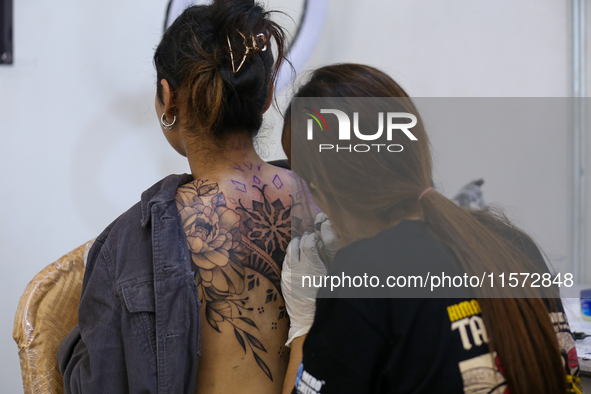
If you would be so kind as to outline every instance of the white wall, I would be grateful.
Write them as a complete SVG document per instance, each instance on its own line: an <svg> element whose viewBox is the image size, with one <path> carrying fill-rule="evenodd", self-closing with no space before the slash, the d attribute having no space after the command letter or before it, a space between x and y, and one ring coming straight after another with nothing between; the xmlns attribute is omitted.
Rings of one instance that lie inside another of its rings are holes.
<svg viewBox="0 0 591 394"><path fill-rule="evenodd" d="M0 202L0 255L2 263L0 270L0 379L3 393L22 391L16 345L11 338L13 318L17 302L28 281L44 266L99 233L113 219L139 199L140 192L168 173L188 171L188 165L169 148L161 134L153 111L154 73L151 61L152 52L158 42L166 4L164 0L81 2L69 0L15 2L15 65L0 67ZM332 0L325 29L309 67L344 61L366 63L382 68L400 82L415 97L560 97L568 95L568 2L534 0L481 2L465 0L378 0L370 1ZM509 170L523 163L524 157L516 150L504 155L501 169L495 161L482 161L466 169L462 164L470 151L468 145L453 157L439 157L438 183L449 194L474 177L486 177L485 197L512 207L520 223L533 232L551 256L567 256L568 169L566 147L554 155L527 155L535 163L545 164L544 173L523 181ZM270 160L282 156L277 134L281 120L270 115L262 145ZM532 206L531 202L550 188L557 190ZM512 136L524 145L531 135ZM540 210L560 210L546 219ZM567 140L568 132L564 129L557 140Z"/></svg>
<svg viewBox="0 0 591 394"><path fill-rule="evenodd" d="M0 66L0 160L2 170L0 174L0 255L2 263L0 270L0 379L3 393L23 392L16 346L12 338L12 325L18 300L29 280L43 267L97 234L123 211L137 201L141 191L169 172L186 172L188 167L167 147L154 114L155 77L151 60L152 53L159 40L166 2L162 0L84 2L69 0L34 0L25 2L15 1L14 66Z"/></svg>

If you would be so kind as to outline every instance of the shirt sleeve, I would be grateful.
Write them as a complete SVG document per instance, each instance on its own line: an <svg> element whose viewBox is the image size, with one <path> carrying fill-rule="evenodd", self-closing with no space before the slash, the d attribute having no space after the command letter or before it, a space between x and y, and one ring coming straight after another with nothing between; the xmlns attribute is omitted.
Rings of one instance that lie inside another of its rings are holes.
<svg viewBox="0 0 591 394"><path fill-rule="evenodd" d="M385 365L391 346L377 327L371 323L365 314L359 312L359 308L367 304L369 310L375 309L375 305L371 305L374 300L366 299L349 300L345 299L319 299L317 301L317 309L314 323L303 345L303 359L299 369L293 393L322 394L353 392L360 394L374 392L379 380L380 365Z"/></svg>
<svg viewBox="0 0 591 394"><path fill-rule="evenodd" d="M58 364L64 380L64 392L68 394L83 393L87 394L100 393L125 393L129 391L121 330L121 309L116 297L112 280L106 261L95 244L95 250L91 251L90 261L86 269L83 289L78 311L78 324L65 338L60 345L57 356ZM95 252L98 258L91 258Z"/></svg>

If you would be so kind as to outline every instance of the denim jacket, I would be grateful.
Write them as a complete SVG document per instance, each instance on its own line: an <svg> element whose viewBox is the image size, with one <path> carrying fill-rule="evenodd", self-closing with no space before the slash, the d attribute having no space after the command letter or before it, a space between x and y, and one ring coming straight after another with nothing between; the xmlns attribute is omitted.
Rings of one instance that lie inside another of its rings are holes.
<svg viewBox="0 0 591 394"><path fill-rule="evenodd" d="M169 175L144 192L141 201L109 225L97 239L89 252L78 312L78 323L62 342L58 351L58 364L64 379L65 393L194 393L196 375L200 352L200 303L190 261L186 238L180 222L180 217L175 200L176 188L191 180L191 175Z"/></svg>

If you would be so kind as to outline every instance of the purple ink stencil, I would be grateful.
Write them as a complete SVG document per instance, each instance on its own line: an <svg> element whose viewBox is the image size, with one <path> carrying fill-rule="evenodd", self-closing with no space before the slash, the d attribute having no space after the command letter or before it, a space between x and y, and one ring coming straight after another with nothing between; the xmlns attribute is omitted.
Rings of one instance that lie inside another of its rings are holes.
<svg viewBox="0 0 591 394"><path fill-rule="evenodd" d="M253 176L253 180L257 185L261 183L260 179L256 176Z"/></svg>
<svg viewBox="0 0 591 394"><path fill-rule="evenodd" d="M289 176L294 179L296 179L296 177L295 173L294 173L291 171L289 171Z"/></svg>
<svg viewBox="0 0 591 394"><path fill-rule="evenodd" d="M253 166L252 162L250 162L250 166L245 163L242 164L250 170L252 170Z"/></svg>
<svg viewBox="0 0 591 394"><path fill-rule="evenodd" d="M235 185L236 189L237 190L242 192L245 193L247 192L246 185L243 183L233 180L230 181Z"/></svg>
<svg viewBox="0 0 591 394"><path fill-rule="evenodd" d="M242 172L244 172L244 171L238 164L234 163L236 166L234 167L233 168L238 170Z"/></svg>
<svg viewBox="0 0 591 394"><path fill-rule="evenodd" d="M298 191L295 196L297 200L298 198L298 201L301 197L302 193L301 191Z"/></svg>
<svg viewBox="0 0 591 394"><path fill-rule="evenodd" d="M237 202L236 200L230 197L229 196L226 200L233 204L236 204Z"/></svg>
<svg viewBox="0 0 591 394"><path fill-rule="evenodd" d="M272 182L277 189L281 189L281 188L283 185L283 183L278 175L275 175Z"/></svg>
<svg viewBox="0 0 591 394"><path fill-rule="evenodd" d="M263 165L257 165L258 172L259 171L261 171L261 166Z"/></svg>

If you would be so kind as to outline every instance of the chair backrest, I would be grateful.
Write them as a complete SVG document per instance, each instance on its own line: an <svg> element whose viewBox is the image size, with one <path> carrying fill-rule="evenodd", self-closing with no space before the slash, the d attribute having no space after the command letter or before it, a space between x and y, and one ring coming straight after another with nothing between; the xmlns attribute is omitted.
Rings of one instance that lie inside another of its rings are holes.
<svg viewBox="0 0 591 394"><path fill-rule="evenodd" d="M56 362L56 355L59 344L66 335L77 323L77 313L83 280L84 268L84 254L87 244L84 244L62 257L39 272L27 286L20 299L15 318L13 336L18 346L24 390L25 394L58 393L63 393L63 381Z"/></svg>

